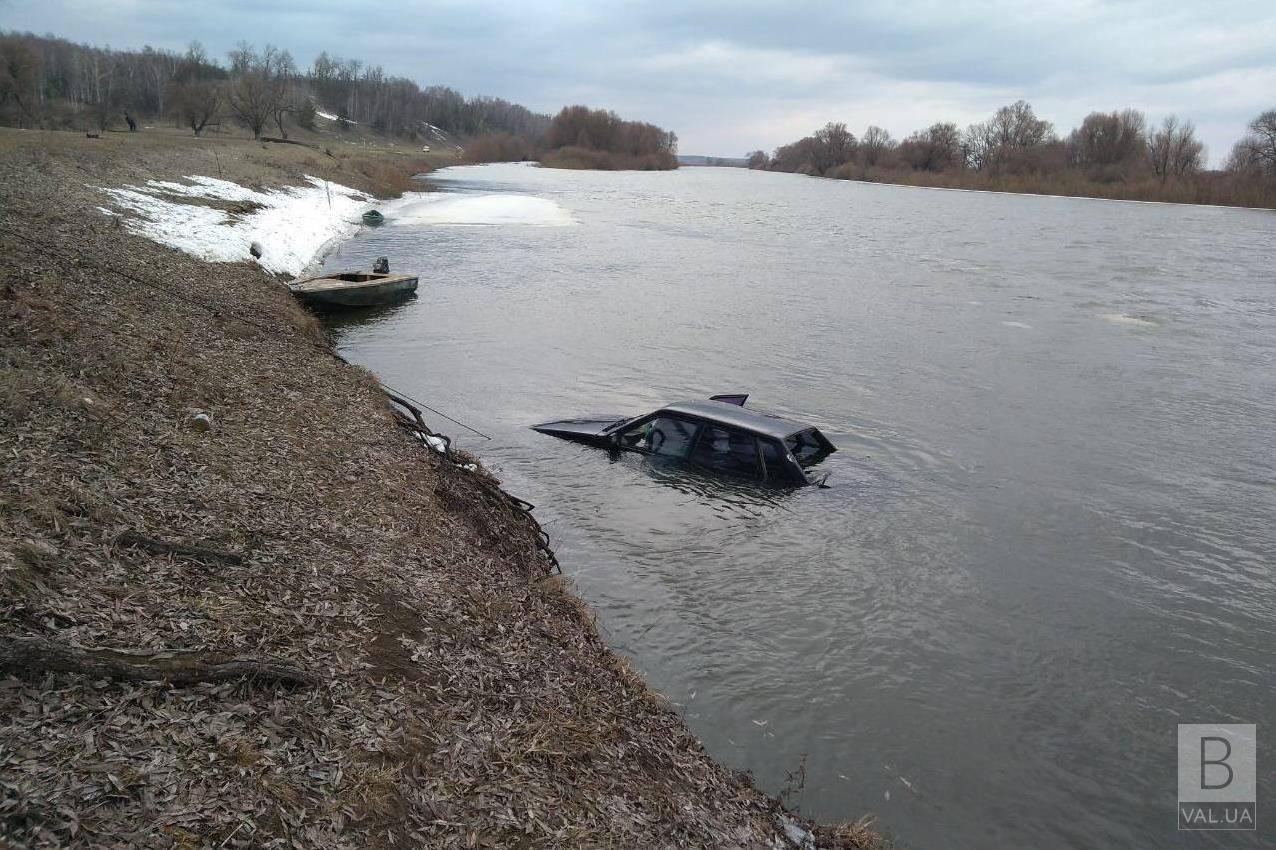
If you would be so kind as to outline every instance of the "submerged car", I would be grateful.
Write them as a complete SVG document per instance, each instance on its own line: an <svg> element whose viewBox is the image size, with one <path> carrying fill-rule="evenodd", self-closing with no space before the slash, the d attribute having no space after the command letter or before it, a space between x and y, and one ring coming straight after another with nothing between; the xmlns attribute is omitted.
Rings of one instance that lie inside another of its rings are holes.
<svg viewBox="0 0 1276 850"><path fill-rule="evenodd" d="M681 462L710 471L786 485L823 484L825 477L816 476L808 470L837 449L814 426L743 408L748 395L718 395L704 401L690 401L671 404L653 412L634 417L597 416L548 422L532 426L534 431L615 451L629 451Z"/></svg>

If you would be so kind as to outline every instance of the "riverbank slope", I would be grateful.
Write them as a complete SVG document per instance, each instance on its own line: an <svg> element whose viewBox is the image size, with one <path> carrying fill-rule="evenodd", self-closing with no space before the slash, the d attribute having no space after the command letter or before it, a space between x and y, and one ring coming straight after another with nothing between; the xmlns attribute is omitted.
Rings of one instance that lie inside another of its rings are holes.
<svg viewBox="0 0 1276 850"><path fill-rule="evenodd" d="M309 173L384 197L402 191L425 162L399 155L262 145L235 139L201 141L143 134L110 134L93 141L72 134L0 131L0 314L0 842L16 846L295 847L786 847L779 805L712 760L673 712L597 637L591 614L549 570L533 525L497 497L480 476L445 463L399 428L372 376L329 355L322 329L255 263L208 264L130 234L119 218L101 214L102 188L202 173L260 188L300 184ZM168 668L187 663L209 681L175 684L135 677L139 662ZM875 839L861 826L817 831L829 846L865 846ZM251 677L216 678L209 664L264 658ZM85 656L80 649L142 652L143 656Z"/></svg>

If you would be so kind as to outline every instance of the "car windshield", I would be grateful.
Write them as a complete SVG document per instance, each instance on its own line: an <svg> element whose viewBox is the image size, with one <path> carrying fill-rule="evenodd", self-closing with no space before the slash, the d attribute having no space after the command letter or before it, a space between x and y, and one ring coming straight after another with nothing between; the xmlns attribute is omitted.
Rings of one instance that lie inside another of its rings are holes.
<svg viewBox="0 0 1276 850"><path fill-rule="evenodd" d="M635 420L638 417L629 417L617 420L608 425L603 429L603 433L610 433L618 429L628 423Z"/></svg>

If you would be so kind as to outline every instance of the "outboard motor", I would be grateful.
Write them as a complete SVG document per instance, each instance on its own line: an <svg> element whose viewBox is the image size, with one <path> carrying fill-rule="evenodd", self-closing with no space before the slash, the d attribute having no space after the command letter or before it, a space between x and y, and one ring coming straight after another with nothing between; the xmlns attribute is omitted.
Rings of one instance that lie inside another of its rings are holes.
<svg viewBox="0 0 1276 850"><path fill-rule="evenodd" d="M376 259L373 266L373 272L379 274L389 274L389 267L388 258L383 256Z"/></svg>

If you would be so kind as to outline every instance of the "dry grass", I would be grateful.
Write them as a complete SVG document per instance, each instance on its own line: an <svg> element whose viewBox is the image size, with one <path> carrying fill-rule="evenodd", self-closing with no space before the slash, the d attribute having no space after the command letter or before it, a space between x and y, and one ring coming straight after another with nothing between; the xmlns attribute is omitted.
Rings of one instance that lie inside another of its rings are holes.
<svg viewBox="0 0 1276 850"><path fill-rule="evenodd" d="M0 400L0 637L36 636L90 647L199 650L276 655L323 677L323 686L292 689L244 682L176 687L101 681L64 673L0 678L0 836L21 847L776 847L778 804L714 762L681 723L599 639L591 614L560 580L547 578L534 527L481 477L443 463L396 426L371 378L316 349L316 326L271 279L250 263L209 266L131 235L94 211L97 185L216 172L201 144L122 134L93 142L68 134L0 132ZM219 141L218 158L226 178L270 184L292 180L313 150ZM243 564L206 564L115 543L124 531L241 554ZM359 187L388 194L417 164L397 157L363 169L354 152L340 162ZM124 269L172 294L103 271L103 265ZM212 415L211 430L189 427L194 410Z"/></svg>
<svg viewBox="0 0 1276 850"><path fill-rule="evenodd" d="M424 187L412 177L459 161L453 153L445 151L424 153L411 146L387 143L374 136L321 134L298 131L305 141L321 146L318 150L302 146L256 142L242 133L217 133L197 138L185 132L170 128L157 128L137 133L107 132L98 139L88 139L81 133L0 128L0 154L11 166L21 164L40 174L76 174L85 180L100 179L104 171L111 173L118 184L142 182L149 179L173 179L193 173L235 180L254 188L300 184L304 175L318 176L386 198Z"/></svg>

